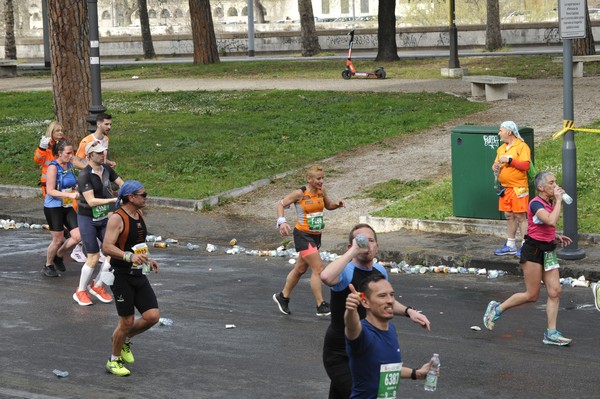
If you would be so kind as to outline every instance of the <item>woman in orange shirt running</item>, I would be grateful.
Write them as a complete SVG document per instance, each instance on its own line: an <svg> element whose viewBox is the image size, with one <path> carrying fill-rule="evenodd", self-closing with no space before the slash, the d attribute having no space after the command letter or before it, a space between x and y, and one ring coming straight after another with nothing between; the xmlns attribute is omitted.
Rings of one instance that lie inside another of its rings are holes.
<svg viewBox="0 0 600 399"><path fill-rule="evenodd" d="M46 197L46 174L48 166L56 157L53 153L53 146L64 138L63 127L59 122L53 121L48 127L45 135L41 137L40 142L34 153L34 161L41 165L41 176L39 184L41 187L44 198Z"/></svg>
<svg viewBox="0 0 600 399"><path fill-rule="evenodd" d="M290 314L289 305L289 296L301 277L310 267L312 271L310 282L311 289L317 304L317 316L326 316L331 313L329 304L323 298L320 274L324 267L319 252L321 244L321 234L324 228L323 209L334 210L345 206L343 201L335 202L330 199L323 188L324 178L324 172L321 165L311 166L307 171L307 179L308 185L295 190L278 203L277 208L278 217L277 228L282 236L289 236L292 229L284 217L285 209L294 204L297 217L297 221L293 231L294 242L296 250L299 254L299 259L288 275L283 290L273 295L273 299L277 304L281 313Z"/></svg>

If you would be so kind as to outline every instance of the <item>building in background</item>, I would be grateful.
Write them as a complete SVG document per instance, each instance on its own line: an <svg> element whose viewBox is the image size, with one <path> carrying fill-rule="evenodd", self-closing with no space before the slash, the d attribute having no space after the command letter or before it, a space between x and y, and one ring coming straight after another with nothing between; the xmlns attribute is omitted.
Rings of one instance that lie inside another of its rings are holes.
<svg viewBox="0 0 600 399"><path fill-rule="evenodd" d="M333 29L336 24L344 25L339 28L346 28L349 21L364 24L368 22L376 23L378 0L313 0L313 10L317 23L330 24ZM99 27L101 36L139 36L139 13L136 0L98 0ZM188 0L147 0L149 17L153 34L190 34L189 9ZM299 23L298 5L297 0L259 0L263 7L265 24L257 23L256 30L287 30L281 24L291 24ZM216 31L241 31L240 27L234 25L247 24L248 0L212 0L211 4ZM41 0L23 0L23 4L16 14L17 36L26 37L42 36L42 11ZM279 25L272 28L263 25L275 25ZM401 1L396 0L398 9Z"/></svg>

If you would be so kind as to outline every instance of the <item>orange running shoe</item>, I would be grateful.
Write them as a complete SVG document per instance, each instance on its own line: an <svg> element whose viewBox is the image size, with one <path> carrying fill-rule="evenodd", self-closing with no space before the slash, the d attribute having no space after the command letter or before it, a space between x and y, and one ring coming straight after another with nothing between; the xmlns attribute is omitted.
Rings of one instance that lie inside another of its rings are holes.
<svg viewBox="0 0 600 399"><path fill-rule="evenodd" d="M105 291L102 285L98 286L94 286L92 283L88 288L89 293L93 295L97 298L102 302L105 303L109 303L113 301L113 297Z"/></svg>
<svg viewBox="0 0 600 399"><path fill-rule="evenodd" d="M88 295L87 291L83 290L81 291L77 291L73 294L73 298L79 305L84 306L88 306L93 304Z"/></svg>

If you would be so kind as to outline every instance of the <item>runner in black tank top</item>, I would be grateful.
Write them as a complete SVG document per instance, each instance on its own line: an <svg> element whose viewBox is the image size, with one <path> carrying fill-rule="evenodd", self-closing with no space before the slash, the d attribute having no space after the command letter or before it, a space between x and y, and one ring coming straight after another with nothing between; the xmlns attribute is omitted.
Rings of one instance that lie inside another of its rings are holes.
<svg viewBox="0 0 600 399"><path fill-rule="evenodd" d="M120 376L130 375L130 370L125 367L125 363L132 364L134 359L131 349L131 338L146 331L158 322L160 317L156 296L144 271L145 267L158 273L158 265L155 260L149 258L145 241L147 230L140 209L145 206L147 193L141 183L134 181L126 181L120 189L116 205L122 200L123 204L110 218L108 222L103 248L105 254L111 256L111 269L114 274L114 280L110 286L114 296L119 320L112 336L112 353L105 367L108 372ZM135 319L135 308L141 314L141 318Z"/></svg>

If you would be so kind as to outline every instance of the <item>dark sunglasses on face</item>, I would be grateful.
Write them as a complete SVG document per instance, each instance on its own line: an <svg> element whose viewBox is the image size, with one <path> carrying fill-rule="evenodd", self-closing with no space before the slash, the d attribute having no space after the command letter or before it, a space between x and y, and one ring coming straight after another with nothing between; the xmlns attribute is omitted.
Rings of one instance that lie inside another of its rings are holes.
<svg viewBox="0 0 600 399"><path fill-rule="evenodd" d="M142 193L134 193L131 195L138 196L145 198L148 196L148 193L146 192Z"/></svg>

